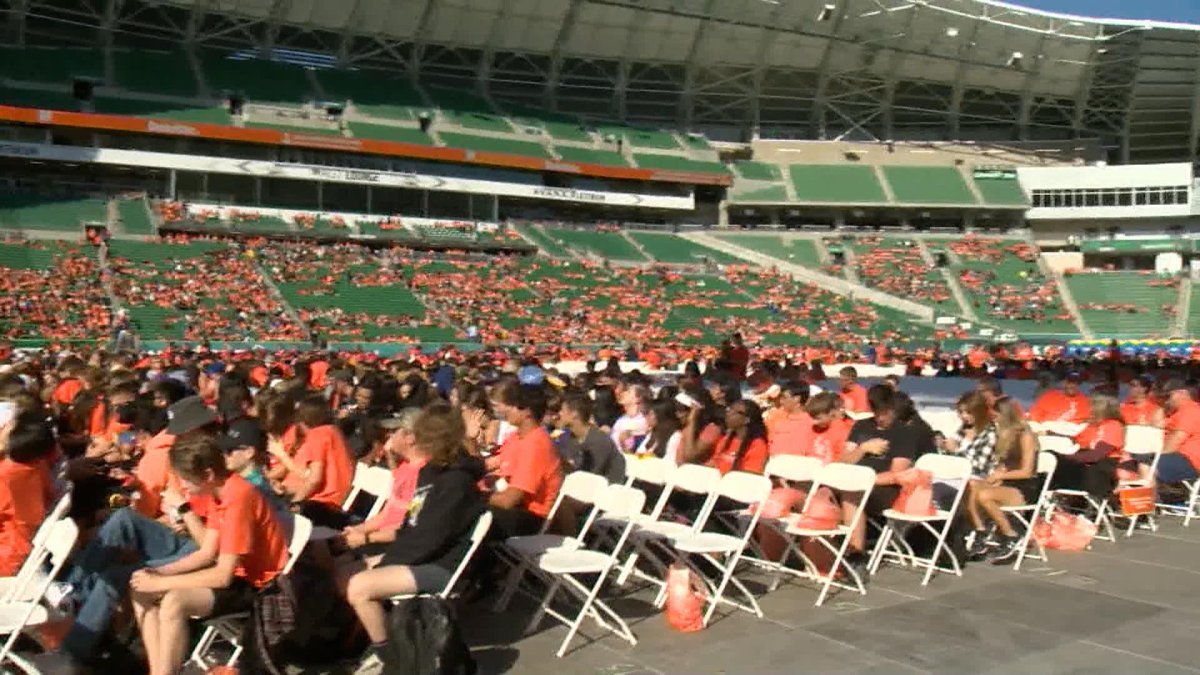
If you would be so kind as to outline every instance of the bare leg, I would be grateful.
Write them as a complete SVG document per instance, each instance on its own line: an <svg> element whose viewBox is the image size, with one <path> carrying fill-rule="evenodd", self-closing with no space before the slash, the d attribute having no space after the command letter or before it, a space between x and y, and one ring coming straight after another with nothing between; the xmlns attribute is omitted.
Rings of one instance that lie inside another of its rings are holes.
<svg viewBox="0 0 1200 675"><path fill-rule="evenodd" d="M967 517L973 529L978 530L984 529L983 523L980 512L979 496L980 490L983 486L980 481L972 479L968 483L965 497L967 505Z"/></svg>
<svg viewBox="0 0 1200 675"><path fill-rule="evenodd" d="M841 495L842 519L843 524L850 525L862 497L862 492L846 492ZM865 547L867 521L865 513L860 519L850 537L850 551L862 553Z"/></svg>
<svg viewBox="0 0 1200 675"><path fill-rule="evenodd" d="M152 671L151 675L175 675L181 669L189 641L188 620L193 617L206 617L212 613L215 597L212 589L177 589L169 592L164 596L159 606L159 664L162 669L156 672Z"/></svg>
<svg viewBox="0 0 1200 675"><path fill-rule="evenodd" d="M1020 506L1025 504L1024 496L1016 488L1004 486L983 486L977 490L979 506L996 525L1001 534L1006 537L1015 537L1016 533L1007 516L1001 509L1005 506Z"/></svg>
<svg viewBox="0 0 1200 675"><path fill-rule="evenodd" d="M384 642L387 638L385 616L382 600L398 594L414 593L417 589L416 582L408 566L389 565L359 572L350 578L346 590L346 599L354 610L372 642L376 644Z"/></svg>
<svg viewBox="0 0 1200 675"><path fill-rule="evenodd" d="M134 616L140 632L148 661L148 671L152 674L157 675L160 671L158 659L160 641L159 634L158 604L164 594L159 593L144 593L132 592L131 600Z"/></svg>

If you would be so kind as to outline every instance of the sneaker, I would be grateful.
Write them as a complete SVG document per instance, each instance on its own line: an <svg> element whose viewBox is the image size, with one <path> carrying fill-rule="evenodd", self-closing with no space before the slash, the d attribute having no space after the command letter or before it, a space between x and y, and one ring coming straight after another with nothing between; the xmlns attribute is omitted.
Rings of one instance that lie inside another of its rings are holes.
<svg viewBox="0 0 1200 675"><path fill-rule="evenodd" d="M865 587L869 583L870 577L867 564L868 560L865 554L859 553L855 554L848 554L843 561L844 566L850 570L851 569Z"/></svg>
<svg viewBox="0 0 1200 675"><path fill-rule="evenodd" d="M1012 539L1004 538L997 548L988 558L989 563L999 566L1013 564L1020 554L1021 549L1019 539Z"/></svg>
<svg viewBox="0 0 1200 675"><path fill-rule="evenodd" d="M977 531L973 539L971 546L967 549L966 554L968 560L973 561L981 560L996 546L995 542L991 541L986 532L981 531Z"/></svg>
<svg viewBox="0 0 1200 675"><path fill-rule="evenodd" d="M384 664L379 648L372 646L366 652L353 671L353 675L378 675L383 672Z"/></svg>

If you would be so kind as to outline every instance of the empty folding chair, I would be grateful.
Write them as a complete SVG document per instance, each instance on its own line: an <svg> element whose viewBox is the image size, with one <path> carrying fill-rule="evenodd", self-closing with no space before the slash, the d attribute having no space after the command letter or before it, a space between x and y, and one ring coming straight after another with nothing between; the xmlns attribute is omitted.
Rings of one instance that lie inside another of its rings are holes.
<svg viewBox="0 0 1200 675"><path fill-rule="evenodd" d="M343 504L343 510L349 513L353 508L355 502L361 494L365 493L374 497L372 504L365 517L368 519L378 514L383 508L391 494L393 479L392 472L383 467L373 466L357 462L352 482L352 487Z"/></svg>
<svg viewBox="0 0 1200 675"><path fill-rule="evenodd" d="M1014 565L1014 571L1019 571L1024 559L1048 560L1045 548L1033 536L1033 529L1040 515L1049 509L1051 491L1050 487L1059 457L1051 452L1042 451L1038 453L1036 469L1037 474L1044 477L1041 489L1035 503L1018 506L1005 506L1000 508L1004 513L1015 518L1020 522L1023 532L1018 547L1019 553ZM1030 543L1038 549L1036 554L1029 553Z"/></svg>
<svg viewBox="0 0 1200 675"><path fill-rule="evenodd" d="M741 532L737 534L726 534L715 532L695 531L686 536L672 538L672 548L680 554L678 559L696 571L709 587L707 597L708 607L703 620L704 625L708 624L718 604L723 601L762 618L763 614L754 596L736 576L736 570L756 526L765 503L770 495L772 487L771 481L764 475L733 470L722 477L714 493L718 500L722 498L746 507L749 513L748 517L740 522ZM725 588L732 583L743 595L750 604L746 605L724 598ZM719 576L719 580L714 583L693 561L705 560ZM665 588L660 594L660 602L665 599ZM710 510L716 501L710 500Z"/></svg>
<svg viewBox="0 0 1200 675"><path fill-rule="evenodd" d="M245 622L250 616L250 612L241 612L222 616L202 619L205 628L188 661L207 671L210 666L206 659L208 653L218 639L224 640L233 646L233 650L225 665L235 666L244 648L240 642ZM290 573L310 540L313 525L310 519L295 513L292 534L288 548L288 556L284 568L280 571L280 575L286 575Z"/></svg>
<svg viewBox="0 0 1200 675"><path fill-rule="evenodd" d="M44 575L44 571L39 566L39 554L55 524L67 515L71 502L71 495L67 492L56 504L37 529L31 543L31 549L14 577L0 577L0 601L30 601L38 599L27 594L37 589L37 583L25 584L30 578ZM17 596L16 592L21 587L25 592L25 596Z"/></svg>
<svg viewBox="0 0 1200 675"><path fill-rule="evenodd" d="M1165 442L1165 433L1163 429L1144 425L1127 425L1125 433L1125 448L1128 453L1141 456L1149 455L1151 459L1145 479L1140 478L1132 480L1118 480L1117 491L1129 488L1150 487L1154 485L1157 468ZM1134 514L1128 518L1129 522L1126 531L1126 537L1131 537L1140 518L1145 518L1153 531L1157 530L1154 514Z"/></svg>
<svg viewBox="0 0 1200 675"><path fill-rule="evenodd" d="M539 571L550 580L550 586L531 620L527 630L531 631L539 625L544 615L549 614L568 626L568 631L556 653L561 658L583 621L588 616L634 646L638 641L624 620L598 597L602 587L617 563L620 552L634 526L634 516L643 510L646 495L638 489L623 485L610 485L599 496L598 508L625 521L610 550L582 549L556 549L542 555L536 561ZM552 606L561 590L565 590L582 603L574 618L559 612ZM585 575L596 577L589 587L580 577Z"/></svg>
<svg viewBox="0 0 1200 675"><path fill-rule="evenodd" d="M11 591L14 598L33 598L29 600L6 600L0 603L0 634L7 637L0 651L0 672L9 672L4 664L11 662L24 672L34 673L38 672L33 666L12 652L18 638L25 629L45 623L50 619L49 610L41 604L40 600L45 594L51 583L58 575L75 545L79 532L76 523L71 518L62 518L55 521L46 535L44 545L38 548L34 562L36 569L40 569L49 562L51 566L45 576L29 574Z"/></svg>
<svg viewBox="0 0 1200 675"><path fill-rule="evenodd" d="M1051 498L1055 500L1060 497L1066 497L1084 500L1095 514L1094 521L1097 527L1097 534L1095 538L1112 542L1116 541L1111 519L1108 499L1096 499L1083 490L1071 489L1054 489L1051 494ZM1053 452L1059 455L1068 455L1075 454L1079 449L1072 439L1063 436L1049 435L1041 435L1038 439L1041 450Z"/></svg>
<svg viewBox="0 0 1200 675"><path fill-rule="evenodd" d="M838 570L843 566L852 533L865 516L866 505L874 486L876 475L875 471L868 467L838 463L831 463L821 468L812 484L805 503L806 511L822 486L843 493L860 493L858 503L849 524L840 524L828 529L815 529L804 527L801 517L794 517L787 530L789 537L807 537L834 555L832 564L826 573L822 573L812 560L798 547L792 544L791 550L801 558L812 577L822 583L815 605L822 605L831 587L835 586L865 594L866 590L863 581L853 567L845 566L846 572L854 582L853 586L837 581Z"/></svg>
<svg viewBox="0 0 1200 675"><path fill-rule="evenodd" d="M580 547L599 511L596 507L596 500L602 495L609 484L605 477L585 471L576 471L566 475L555 500L538 534L510 537L496 548L497 554L511 565L506 579L505 586L493 609L497 612L503 612L517 591L526 572L536 568L535 560L546 552L556 549L572 549ZM568 498L579 504L590 507L577 535L571 536L546 533L548 529L558 516L564 502Z"/></svg>
<svg viewBox="0 0 1200 675"><path fill-rule="evenodd" d="M674 463L665 459L651 455L639 457L627 457L626 466L626 485L643 489L652 485L659 494L648 512L644 511L631 516L637 525L656 521L660 516L667 503L671 493L669 484L670 476L676 467ZM592 532L602 536L612 537L622 529L628 519L601 512L592 525ZM623 584L625 575L621 575Z"/></svg>

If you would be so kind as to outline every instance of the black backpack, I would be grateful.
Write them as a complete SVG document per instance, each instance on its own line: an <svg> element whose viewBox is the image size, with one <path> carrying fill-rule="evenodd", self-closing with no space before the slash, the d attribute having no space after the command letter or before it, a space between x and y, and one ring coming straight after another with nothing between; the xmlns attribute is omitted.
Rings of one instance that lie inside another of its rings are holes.
<svg viewBox="0 0 1200 675"><path fill-rule="evenodd" d="M433 597L417 597L399 602L390 613L388 620L388 638L386 647L383 651L384 675L475 675L476 664L462 635L452 606L444 599Z"/></svg>

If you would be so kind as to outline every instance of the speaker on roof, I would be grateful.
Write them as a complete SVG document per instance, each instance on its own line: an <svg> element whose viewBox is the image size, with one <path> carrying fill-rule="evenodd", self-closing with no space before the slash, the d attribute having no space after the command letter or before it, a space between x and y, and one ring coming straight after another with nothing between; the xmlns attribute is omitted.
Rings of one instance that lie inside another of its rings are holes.
<svg viewBox="0 0 1200 675"><path fill-rule="evenodd" d="M92 100L95 84L93 81L85 79L75 79L73 82L73 97L81 101L88 101Z"/></svg>
<svg viewBox="0 0 1200 675"><path fill-rule="evenodd" d="M422 112L418 118L420 129L423 133L428 133L432 122L432 116L427 112Z"/></svg>
<svg viewBox="0 0 1200 675"><path fill-rule="evenodd" d="M228 109L230 114L236 116L241 115L243 111L245 100L243 96L239 94L231 94L228 99Z"/></svg>

